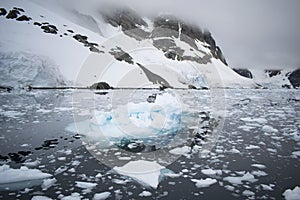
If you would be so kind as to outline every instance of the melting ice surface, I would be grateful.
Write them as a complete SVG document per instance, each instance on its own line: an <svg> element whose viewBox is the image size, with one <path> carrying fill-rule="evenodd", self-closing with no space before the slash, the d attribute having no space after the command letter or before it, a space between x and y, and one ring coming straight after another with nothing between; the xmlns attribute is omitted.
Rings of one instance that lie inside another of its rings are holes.
<svg viewBox="0 0 300 200"><path fill-rule="evenodd" d="M135 138L142 139L165 135L174 135L183 127L182 118L182 105L173 94L164 93L164 94L156 96L155 102L151 103L146 101L136 103L130 102L126 105L119 105L114 109L109 112L95 110L94 114L90 120L81 121L76 123L77 131L74 124L69 125L67 128L68 131L74 132L78 131L78 133L85 136L90 139L99 141L102 137L109 141L120 138Z"/></svg>

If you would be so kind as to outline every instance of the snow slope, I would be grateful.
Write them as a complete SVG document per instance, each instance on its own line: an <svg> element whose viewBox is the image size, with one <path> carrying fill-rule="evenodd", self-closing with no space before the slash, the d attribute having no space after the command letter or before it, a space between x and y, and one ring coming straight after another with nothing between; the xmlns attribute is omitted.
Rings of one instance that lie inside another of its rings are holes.
<svg viewBox="0 0 300 200"><path fill-rule="evenodd" d="M166 35L168 40L175 46L166 51L161 49L165 36L161 37L157 32L158 26L154 19L141 18L129 12L129 15L133 15L132 19L144 25L133 24L122 17L121 25L115 25L114 21L119 16L115 15L106 17L98 12L81 7L69 9L62 6L55 1L37 4L35 2L15 0L13 1L3 1L1 6L9 12L14 7L22 8L24 12L17 16L25 15L31 19L27 21L18 21L14 19L7 19L4 15L0 16L0 26L6 29L0 29L1 40L0 42L2 55L8 55L12 52L22 52L26 55L40 55L49 59L58 69L68 84L89 85L100 81L104 81L115 87L140 87L146 85L150 87L168 86L178 88L187 88L191 85L198 87L235 87L252 88L257 86L253 81L240 76L224 64L224 61L217 59L215 49L215 43L209 44L196 39L191 43L183 39L183 28L174 31L180 34L178 38L171 35ZM49 72L49 80L44 76L42 81L25 81L24 84L54 85L61 85L60 74L55 70L59 81L53 83L53 73ZM137 27L138 33L128 33L125 26ZM172 51L180 51L180 55L173 59ZM126 54L128 60L122 60L122 52ZM143 36L151 33L155 36L148 38ZM152 48L151 52L143 51L147 47ZM142 41L136 38L142 33Z"/></svg>

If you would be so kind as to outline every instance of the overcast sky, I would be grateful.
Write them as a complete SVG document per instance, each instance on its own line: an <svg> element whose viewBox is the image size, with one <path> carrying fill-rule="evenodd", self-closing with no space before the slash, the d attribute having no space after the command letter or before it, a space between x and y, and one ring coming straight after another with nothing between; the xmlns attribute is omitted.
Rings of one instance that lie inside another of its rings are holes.
<svg viewBox="0 0 300 200"><path fill-rule="evenodd" d="M167 12L174 13L180 17L198 24L199 26L208 28L212 33L218 44L221 48L228 62L232 67L255 68L300 68L300 0L217 0L127 0L119 1L115 0L115 4L125 4L144 14L155 14Z"/></svg>
<svg viewBox="0 0 300 200"><path fill-rule="evenodd" d="M76 1L80 7L90 7L94 9L98 6L102 9L104 4L110 3L121 6L127 6L132 8L143 15L157 15L161 13L172 13L179 17L196 24L202 28L206 28L210 30L217 43L221 48L226 59L230 66L236 68L300 68L300 0L84 0L68 0L72 2L70 3L66 0L60 0L69 6L74 6Z"/></svg>

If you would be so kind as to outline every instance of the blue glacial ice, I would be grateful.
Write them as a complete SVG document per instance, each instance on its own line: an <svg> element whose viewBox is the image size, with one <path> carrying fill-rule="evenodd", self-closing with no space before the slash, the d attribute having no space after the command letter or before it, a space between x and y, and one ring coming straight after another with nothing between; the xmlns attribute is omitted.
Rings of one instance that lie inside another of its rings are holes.
<svg viewBox="0 0 300 200"><path fill-rule="evenodd" d="M121 138L132 138L145 140L151 138L158 138L162 136L173 136L185 126L183 122L183 110L185 109L185 105L178 100L174 94L164 93L156 96L156 102L150 103L146 101L137 103L131 102L125 105L119 105L117 106L109 112L105 112L100 110L95 110L91 119L83 121L77 122L68 126L66 130L78 133L90 141L107 141L118 140Z"/></svg>

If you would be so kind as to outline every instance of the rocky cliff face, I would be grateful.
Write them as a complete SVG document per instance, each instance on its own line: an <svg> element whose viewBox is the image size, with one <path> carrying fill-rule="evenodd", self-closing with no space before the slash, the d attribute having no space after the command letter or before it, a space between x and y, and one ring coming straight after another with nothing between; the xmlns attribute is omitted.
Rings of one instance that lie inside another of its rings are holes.
<svg viewBox="0 0 300 200"><path fill-rule="evenodd" d="M220 48L216 43L211 33L207 30L203 30L197 26L186 23L182 21L171 15L161 15L153 19L153 27L150 28L150 24L149 24L141 17L137 13L130 9L124 10L117 9L109 13L103 11L102 15L105 22L110 24L115 27L121 27L125 34L138 40L147 39L151 38L154 42L154 46L163 51L168 59L187 60L194 61L199 63L204 64L210 61L211 56L222 61L226 66L227 63L224 57ZM184 55L184 50L178 46L174 40L174 38L178 39L190 45L191 50L199 51L200 53L205 54L202 58ZM211 55L209 55L197 47L196 40L203 42L205 46L211 51Z"/></svg>

